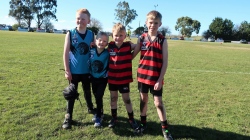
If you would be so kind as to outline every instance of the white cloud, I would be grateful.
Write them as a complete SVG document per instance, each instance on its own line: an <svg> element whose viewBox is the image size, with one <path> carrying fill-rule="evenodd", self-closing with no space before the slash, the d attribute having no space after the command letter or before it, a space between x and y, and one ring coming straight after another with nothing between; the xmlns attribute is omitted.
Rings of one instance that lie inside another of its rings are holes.
<svg viewBox="0 0 250 140"><path fill-rule="evenodd" d="M12 25L16 23L16 21L12 18L8 16L4 16L4 17L0 24Z"/></svg>

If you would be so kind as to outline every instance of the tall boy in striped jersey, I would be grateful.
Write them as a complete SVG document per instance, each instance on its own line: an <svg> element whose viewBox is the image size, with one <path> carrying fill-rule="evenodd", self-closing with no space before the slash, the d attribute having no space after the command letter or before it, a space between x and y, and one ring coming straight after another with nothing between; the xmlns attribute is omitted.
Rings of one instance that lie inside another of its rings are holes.
<svg viewBox="0 0 250 140"><path fill-rule="evenodd" d="M138 88L140 92L140 101L141 123L137 130L138 133L142 133L147 127L146 123L148 99L148 92L150 91L153 96L158 115L160 119L161 123L162 131L165 139L172 140L172 137L168 130L168 126L166 117L166 113L162 99L163 83L164 76L166 72L168 63L168 46L167 41L165 37L158 33L158 29L162 24L161 20L163 16L157 11L152 11L147 14L146 25L148 29L148 33L144 33L138 39L137 46L134 50L133 55L133 59L140 50L141 54L139 64L137 72Z"/></svg>
<svg viewBox="0 0 250 140"><path fill-rule="evenodd" d="M114 127L117 123L117 107L118 95L118 91L122 94L122 98L125 105L129 117L128 121L132 128L135 129L138 127L137 123L135 122L134 117L132 105L130 98L130 89L129 84L133 81L132 76L132 56L131 52L133 48L132 47L130 43L131 42L123 42L126 37L126 30L124 26L120 23L118 23L113 26L112 33L113 41L111 41L108 45L108 49L110 57L109 58L108 82L110 93L110 102L112 118L109 125L110 128Z"/></svg>

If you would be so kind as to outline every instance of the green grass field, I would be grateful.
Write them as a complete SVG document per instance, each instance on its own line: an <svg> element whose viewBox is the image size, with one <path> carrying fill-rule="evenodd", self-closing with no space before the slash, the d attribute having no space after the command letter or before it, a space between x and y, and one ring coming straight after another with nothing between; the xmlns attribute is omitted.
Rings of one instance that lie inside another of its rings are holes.
<svg viewBox="0 0 250 140"><path fill-rule="evenodd" d="M108 129L108 122L111 118L109 103L109 92L107 87L104 98L104 110L105 116L102 129L95 129L91 120L93 116L91 114L87 114L87 110L81 89L79 89L81 101L85 106L81 107L79 101L76 102L73 117L76 122L73 126L71 130L63 130L61 127L65 115L66 102L62 95L62 90L67 86L67 82L64 76L62 58L64 39L65 34L32 33L0 31L0 110L0 139L5 140L9 139L13 140L48 139L52 140L73 139L77 140L82 139L89 139L102 140L110 139L153 140L151 139L159 140L163 139L158 116L151 97L149 101L148 120L148 128L143 136L138 136L134 135L132 130L127 123L127 113L120 97L118 110L119 126L113 129ZM167 116L170 126L170 130L174 139L218 140L250 140L250 134L250 45L246 44L216 43L193 41L189 41L169 40L169 64L165 79L164 92L163 97L167 112ZM139 56L133 62L134 81L131 85L131 97L134 109L135 117L139 121L139 94L137 90L136 71ZM131 41L135 42L135 38Z"/></svg>

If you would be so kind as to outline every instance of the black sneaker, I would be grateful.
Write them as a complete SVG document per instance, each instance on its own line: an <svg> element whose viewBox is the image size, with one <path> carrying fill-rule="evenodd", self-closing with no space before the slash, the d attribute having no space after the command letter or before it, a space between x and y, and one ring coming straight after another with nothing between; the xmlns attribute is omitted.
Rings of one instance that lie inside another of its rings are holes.
<svg viewBox="0 0 250 140"><path fill-rule="evenodd" d="M112 118L110 122L108 127L111 128L115 127L118 121L117 119L113 118Z"/></svg>
<svg viewBox="0 0 250 140"><path fill-rule="evenodd" d="M128 121L132 129L137 130L135 129L139 127L138 126L135 120L133 119L129 119Z"/></svg>
<svg viewBox="0 0 250 140"><path fill-rule="evenodd" d="M173 139L169 131L167 130L162 130L163 134L165 140L173 140Z"/></svg>
<svg viewBox="0 0 250 140"><path fill-rule="evenodd" d="M71 128L71 123L72 121L70 117L70 114L66 113L68 114L65 114L65 119L62 126L63 129L67 129Z"/></svg>
<svg viewBox="0 0 250 140"><path fill-rule="evenodd" d="M136 132L139 134L143 134L143 132L147 129L147 125L145 124L140 124L139 127L136 128Z"/></svg>
<svg viewBox="0 0 250 140"><path fill-rule="evenodd" d="M96 108L92 108L94 109L88 109L88 113L91 114L96 114Z"/></svg>

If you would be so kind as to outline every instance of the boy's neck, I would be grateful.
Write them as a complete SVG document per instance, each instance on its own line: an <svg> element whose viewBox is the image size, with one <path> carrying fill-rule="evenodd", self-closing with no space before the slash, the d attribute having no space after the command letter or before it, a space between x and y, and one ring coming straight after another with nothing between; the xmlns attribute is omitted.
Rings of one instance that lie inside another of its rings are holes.
<svg viewBox="0 0 250 140"><path fill-rule="evenodd" d="M77 31L82 34L85 34L86 30L86 26L85 28L81 28L77 27Z"/></svg>
<svg viewBox="0 0 250 140"><path fill-rule="evenodd" d="M148 32L148 35L151 36L157 36L158 34L158 32Z"/></svg>
<svg viewBox="0 0 250 140"><path fill-rule="evenodd" d="M120 44L115 43L115 45L119 48L122 46L123 42Z"/></svg>

